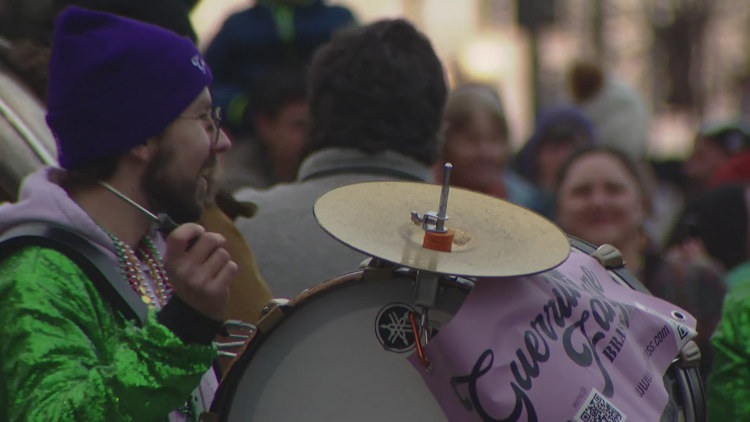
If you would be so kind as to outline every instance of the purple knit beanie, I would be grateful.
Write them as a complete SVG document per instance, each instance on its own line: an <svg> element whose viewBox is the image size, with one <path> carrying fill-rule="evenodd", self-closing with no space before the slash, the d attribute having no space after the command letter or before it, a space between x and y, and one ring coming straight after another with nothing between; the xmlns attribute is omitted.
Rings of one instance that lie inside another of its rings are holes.
<svg viewBox="0 0 750 422"><path fill-rule="evenodd" d="M48 102L47 122L56 138L59 162L63 168L77 168L107 158L118 156L161 132L184 111L212 81L211 73L194 44L189 40L163 28L107 13L92 11L78 7L67 7L56 19L49 69Z"/></svg>

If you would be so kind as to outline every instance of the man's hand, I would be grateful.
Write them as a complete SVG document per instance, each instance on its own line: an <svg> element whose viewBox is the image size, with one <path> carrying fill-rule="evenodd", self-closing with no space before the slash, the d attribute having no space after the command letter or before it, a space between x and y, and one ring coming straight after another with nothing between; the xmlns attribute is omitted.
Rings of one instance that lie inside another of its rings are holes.
<svg viewBox="0 0 750 422"><path fill-rule="evenodd" d="M236 274L238 270L237 264L232 260L227 250L223 248L226 239L220 234L205 231L202 226L192 223L187 223L176 228L167 238L167 251L165 259L165 267L176 295L186 303L205 316L217 321L224 321L230 281Z"/></svg>

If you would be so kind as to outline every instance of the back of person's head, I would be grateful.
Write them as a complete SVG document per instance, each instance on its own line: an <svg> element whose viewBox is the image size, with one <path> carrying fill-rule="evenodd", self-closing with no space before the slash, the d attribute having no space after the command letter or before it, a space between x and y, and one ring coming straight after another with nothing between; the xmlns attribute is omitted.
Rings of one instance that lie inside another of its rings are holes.
<svg viewBox="0 0 750 422"><path fill-rule="evenodd" d="M154 25L174 31L180 35L189 37L193 42L197 42L197 36L190 20L189 15L190 9L195 5L195 1L189 0L65 0L57 0L57 4L68 5L75 5L86 8L120 15L144 22L148 22Z"/></svg>
<svg viewBox="0 0 750 422"><path fill-rule="evenodd" d="M701 240L708 254L718 260L723 266L725 270L730 270L750 258L748 243L750 212L746 195L750 193L750 189L746 183L723 185L701 192L688 202L674 229L669 241L670 245L680 244L692 238Z"/></svg>
<svg viewBox="0 0 750 422"><path fill-rule="evenodd" d="M599 143L624 151L635 160L644 160L648 156L650 111L644 98L631 84L627 83L613 72L605 69L599 63L592 61L581 61L574 63L568 74L570 94L574 101L589 118L594 125Z"/></svg>
<svg viewBox="0 0 750 422"><path fill-rule="evenodd" d="M49 47L52 41L54 22L55 17L68 6L78 6L88 9L111 13L150 23L173 31L196 42L197 38L188 13L196 5L196 0L1 0L0 5L0 35L10 39L8 50L3 52L3 58L42 101L46 101L47 93Z"/></svg>
<svg viewBox="0 0 750 422"><path fill-rule="evenodd" d="M307 101L307 67L300 65L280 65L273 68L258 78L248 92L251 104L251 113L275 117L287 105L301 101Z"/></svg>
<svg viewBox="0 0 750 422"><path fill-rule="evenodd" d="M714 183L715 173L727 164L730 159L750 150L750 132L746 123L741 120L731 120L719 122L705 123L697 132L694 140L693 149L689 157L683 163L682 170L688 182L687 188L689 193L699 192Z"/></svg>
<svg viewBox="0 0 750 422"><path fill-rule="evenodd" d="M584 60L580 60L573 63L568 72L568 82L571 95L575 102L580 103L586 102L600 94L605 84L605 72L599 64L593 61Z"/></svg>
<svg viewBox="0 0 750 422"><path fill-rule="evenodd" d="M393 150L429 165L437 158L437 139L447 92L446 81L442 65L429 40L404 19L378 21L365 26L343 30L317 52L310 69L310 109L312 121L311 136L308 152L334 147L351 148L371 153Z"/></svg>
<svg viewBox="0 0 750 422"><path fill-rule="evenodd" d="M477 113L487 113L492 120L497 126L503 139L507 142L509 135L509 128L504 108L500 97L497 91L490 86L478 83L468 83L459 86L452 90L448 96L444 112L444 121L447 125L448 130L457 130L472 124Z"/></svg>
<svg viewBox="0 0 750 422"><path fill-rule="evenodd" d="M579 145L586 145L593 144L595 140L595 132L591 121L581 110L575 107L564 106L544 110L537 119L534 136L541 143L549 142L553 143L574 141L572 142Z"/></svg>
<svg viewBox="0 0 750 422"><path fill-rule="evenodd" d="M60 166L70 169L84 167L122 154L162 132L212 82L212 75L193 42L171 31L153 25L111 14L70 6L57 17L50 59L47 121L56 139Z"/></svg>
<svg viewBox="0 0 750 422"><path fill-rule="evenodd" d="M534 132L519 153L517 159L517 168L520 174L533 182L538 182L539 170L537 166L537 157L541 149L546 146L551 146L555 148L565 148L571 151L581 147L594 144L596 140L595 132L592 121L579 109L573 106L561 106L543 110L539 115L536 122Z"/></svg>
<svg viewBox="0 0 750 422"><path fill-rule="evenodd" d="M196 5L196 0L3 0L0 6L0 33L12 39L32 39L48 46L52 39L54 17L68 6L75 6L112 13L151 23L170 29L195 41L196 35L189 18L189 10Z"/></svg>
<svg viewBox="0 0 750 422"><path fill-rule="evenodd" d="M737 120L732 120L723 122L704 124L697 133L697 137L705 140L711 143L722 151L727 155L733 155L745 151L750 150L750 129L745 122Z"/></svg>

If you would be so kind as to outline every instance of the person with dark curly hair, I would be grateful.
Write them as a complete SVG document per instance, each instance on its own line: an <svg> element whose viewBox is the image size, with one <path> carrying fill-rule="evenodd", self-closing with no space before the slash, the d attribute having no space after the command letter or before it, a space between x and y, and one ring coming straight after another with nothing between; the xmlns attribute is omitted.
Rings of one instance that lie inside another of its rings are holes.
<svg viewBox="0 0 750 422"><path fill-rule="evenodd" d="M312 61L309 83L309 100L311 128L304 160L294 183L277 185L266 192L243 188L234 195L237 200L255 202L259 208L254 218L238 220L237 227L247 239L264 239L264 248L256 250L256 258L260 269L274 292L282 297L290 297L313 285L355 269L365 256L352 250L330 237L315 222L312 210L316 198L331 189L356 182L384 179L422 181L431 181L430 166L437 160L438 138L447 91L443 67L429 40L406 20L381 20L341 32L319 50Z"/></svg>

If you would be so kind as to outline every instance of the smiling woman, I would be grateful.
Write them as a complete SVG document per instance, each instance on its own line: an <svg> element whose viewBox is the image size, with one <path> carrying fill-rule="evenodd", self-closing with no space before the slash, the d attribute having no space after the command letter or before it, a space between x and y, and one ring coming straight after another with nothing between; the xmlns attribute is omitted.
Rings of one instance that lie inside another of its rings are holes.
<svg viewBox="0 0 750 422"><path fill-rule="evenodd" d="M443 118L444 129L441 150L441 161L436 168L438 173L444 163L449 162L454 165L450 184L495 196L525 207L537 210L540 202L535 188L510 168L508 164L511 157L508 122L500 96L492 87L484 84L470 83L455 88L448 97ZM435 179L442 180L442 174L437 174Z"/></svg>
<svg viewBox="0 0 750 422"><path fill-rule="evenodd" d="M640 174L635 164L616 151L597 148L591 148L580 151L564 164L559 175L557 191L557 218L560 225L571 234L596 244L610 243L619 248L624 255L631 269L639 268L641 261L639 250L643 241L642 225L646 217L649 198Z"/></svg>
<svg viewBox="0 0 750 422"><path fill-rule="evenodd" d="M688 245L680 250L673 250L668 254L657 250L644 229L644 223L649 211L651 200L649 186L645 172L622 152L604 147L585 147L574 152L563 165L558 174L556 192L556 212L558 225L569 234L597 245L608 243L620 250L629 270L647 287L652 294L679 306L691 313L698 320L696 341L702 353L701 371L704 378L710 366L712 353L709 339L721 315L721 305L726 289L719 266L704 253L700 245Z"/></svg>

